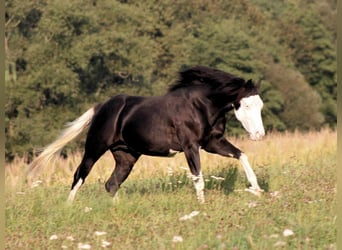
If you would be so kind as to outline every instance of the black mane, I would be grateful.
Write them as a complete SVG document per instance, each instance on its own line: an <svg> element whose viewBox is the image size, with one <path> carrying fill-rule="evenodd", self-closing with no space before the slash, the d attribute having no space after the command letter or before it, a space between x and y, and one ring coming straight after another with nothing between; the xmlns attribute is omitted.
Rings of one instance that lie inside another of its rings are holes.
<svg viewBox="0 0 342 250"><path fill-rule="evenodd" d="M214 69L203 66L196 66L179 72L179 78L177 82L169 87L169 92L174 91L178 89L183 88L194 86L198 86L202 85L205 86L209 86L213 88L217 88L223 86L229 86L233 89L237 89L243 86L245 80L241 78L236 76L217 69Z"/></svg>

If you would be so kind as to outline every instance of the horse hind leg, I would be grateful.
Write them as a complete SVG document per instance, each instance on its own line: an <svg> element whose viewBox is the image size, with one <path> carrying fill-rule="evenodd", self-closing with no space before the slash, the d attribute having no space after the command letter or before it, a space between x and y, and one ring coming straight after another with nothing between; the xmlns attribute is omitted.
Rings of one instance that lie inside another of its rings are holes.
<svg viewBox="0 0 342 250"><path fill-rule="evenodd" d="M133 168L134 165L140 156L140 154L132 152L116 151L112 153L116 162L115 168L112 173L110 177L107 181L105 185L106 191L110 193L113 197L113 200L116 201L117 199L117 192L119 189L122 183L126 180L130 173Z"/></svg>
<svg viewBox="0 0 342 250"><path fill-rule="evenodd" d="M105 151L106 150L98 151L97 149L96 153L93 153L90 155L86 152L90 150L86 150L86 151L80 164L76 171L75 170L74 178L69 195L67 201L68 204L71 204L73 201L79 188L80 188L85 181L86 178L90 172L95 163L102 155Z"/></svg>
<svg viewBox="0 0 342 250"><path fill-rule="evenodd" d="M80 178L77 182L75 186L74 184L70 192L67 200L67 204L71 205L75 197L78 190L81 186L83 184L84 180Z"/></svg>

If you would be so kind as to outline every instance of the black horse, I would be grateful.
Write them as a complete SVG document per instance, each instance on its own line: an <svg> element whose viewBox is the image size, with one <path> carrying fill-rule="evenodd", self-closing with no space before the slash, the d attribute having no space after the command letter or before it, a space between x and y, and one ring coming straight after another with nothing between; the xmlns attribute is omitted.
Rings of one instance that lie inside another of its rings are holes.
<svg viewBox="0 0 342 250"><path fill-rule="evenodd" d="M83 158L75 173L68 201L72 202L78 189L84 182L95 163L107 150L111 151L116 162L115 169L105 185L106 190L114 196L121 185L129 175L134 165L141 155L160 156L168 157L178 152L184 152L188 164L192 174L198 200L204 203L204 183L201 171L199 151L201 148L208 152L239 159L242 164L251 185L248 191L258 195L262 192L252 169L245 154L226 140L224 135L226 119L224 114L233 109L237 118L250 135L251 139L258 140L265 134L261 117L261 111L263 103L258 94L260 82L256 85L250 80L246 81L243 79L219 70L201 66L195 66L179 73L179 80L169 88L168 92L164 96L149 97L122 95L114 96L104 103L93 107L69 125L58 139L47 147L31 164L30 170L39 165L45 165L50 158L84 129L89 126ZM34 171L30 171L32 177Z"/></svg>

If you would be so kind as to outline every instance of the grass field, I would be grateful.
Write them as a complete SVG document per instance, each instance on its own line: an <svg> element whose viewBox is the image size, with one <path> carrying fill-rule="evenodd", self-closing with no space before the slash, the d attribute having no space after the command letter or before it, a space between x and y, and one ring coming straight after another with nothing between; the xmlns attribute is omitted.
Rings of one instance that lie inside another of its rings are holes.
<svg viewBox="0 0 342 250"><path fill-rule="evenodd" d="M114 203L104 189L104 183L113 170L114 162L110 154L106 154L95 166L84 186L80 189L72 206L67 206L65 201L68 195L74 172L81 158L80 152L67 159L59 159L42 170L42 176L31 186L22 182L25 166L25 159L17 159L11 164L6 164L6 202L5 206L6 226L5 238L6 249L212 249L336 249L336 217L335 212L336 198L336 132L328 130L317 132L302 133L268 134L264 141L256 142L245 139L232 139L231 142L240 148L247 154L261 185L265 192L260 198L244 191L248 183L239 161L201 152L201 157L203 172L206 182L206 203L202 205L197 203L196 197L183 154L179 154L172 158L142 157L119 192L119 201Z"/></svg>

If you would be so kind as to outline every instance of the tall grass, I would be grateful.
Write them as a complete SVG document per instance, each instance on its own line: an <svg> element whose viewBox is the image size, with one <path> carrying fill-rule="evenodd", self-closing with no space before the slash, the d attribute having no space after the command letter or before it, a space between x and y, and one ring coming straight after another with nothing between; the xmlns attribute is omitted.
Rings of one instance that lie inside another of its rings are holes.
<svg viewBox="0 0 342 250"><path fill-rule="evenodd" d="M82 157L82 153L77 153L66 159L59 159L42 170L37 182L30 186L22 181L24 170L26 168L25 159L17 159L12 163L6 165L6 249L53 249L66 248L70 249L85 248L87 243L92 249L106 248L117 249L274 249L280 247L288 249L335 249L336 222L335 207L336 181L336 132L325 129L319 132L270 133L263 141L255 142L243 138L229 140L247 154L265 194L260 198L243 191L248 183L238 161L202 152L201 157L203 172L206 183L206 204L202 205L198 204L192 183L188 176L189 171L183 154L178 154L173 158L141 157L119 192L119 202L114 203L104 190L104 184L114 168L114 161L111 154L104 155L94 167L85 184L80 190L73 205L69 208L65 204L74 172ZM199 211L194 217L188 216L192 211ZM105 232L105 235L98 235L97 231ZM283 231L293 233L289 236ZM189 219L179 220L184 217Z"/></svg>

